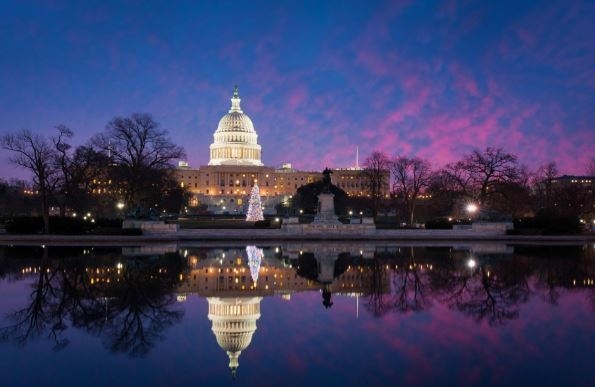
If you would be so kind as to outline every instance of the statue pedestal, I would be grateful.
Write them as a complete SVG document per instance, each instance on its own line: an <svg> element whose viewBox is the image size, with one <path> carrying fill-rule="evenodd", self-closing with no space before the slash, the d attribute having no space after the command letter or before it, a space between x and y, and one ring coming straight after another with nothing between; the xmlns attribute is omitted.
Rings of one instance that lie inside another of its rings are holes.
<svg viewBox="0 0 595 387"><path fill-rule="evenodd" d="M316 224L340 224L338 218L335 214L334 203L334 195L330 193L322 193L318 196L319 204L319 208L318 212L315 216L313 223Z"/></svg>

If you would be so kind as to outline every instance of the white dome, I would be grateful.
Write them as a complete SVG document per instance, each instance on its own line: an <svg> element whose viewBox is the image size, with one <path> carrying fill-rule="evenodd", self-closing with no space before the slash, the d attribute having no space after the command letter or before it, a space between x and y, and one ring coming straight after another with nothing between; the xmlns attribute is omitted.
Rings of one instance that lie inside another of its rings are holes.
<svg viewBox="0 0 595 387"><path fill-rule="evenodd" d="M252 121L247 115L242 112L238 111L231 111L221 118L219 122L218 127L215 133L228 132L237 132L252 133L256 134Z"/></svg>
<svg viewBox="0 0 595 387"><path fill-rule="evenodd" d="M240 106L241 100L238 95L238 90L236 85L231 101L232 105L228 113L220 119L217 129L214 134L214 141L210 146L210 158L209 165L247 165L262 166L261 157L261 148L257 141L257 135L252 121L242 110Z"/></svg>

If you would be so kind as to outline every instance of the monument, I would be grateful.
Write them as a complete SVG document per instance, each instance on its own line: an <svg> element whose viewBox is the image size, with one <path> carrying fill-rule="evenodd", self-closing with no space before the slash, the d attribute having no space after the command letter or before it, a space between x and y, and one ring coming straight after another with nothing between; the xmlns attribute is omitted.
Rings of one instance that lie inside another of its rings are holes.
<svg viewBox="0 0 595 387"><path fill-rule="evenodd" d="M335 213L334 198L335 195L331 192L330 188L332 183L331 178L332 171L327 168L323 171L322 188L322 192L318 196L318 207L313 223L316 224L341 224L338 219Z"/></svg>
<svg viewBox="0 0 595 387"><path fill-rule="evenodd" d="M322 180L308 185L318 186L318 190L316 212L314 219L311 223L300 223L299 218L295 217L290 217L284 220L282 226L282 230L292 234L316 234L324 236L343 234L348 235L355 235L374 234L376 229L374 223L373 218L362 218L360 223L354 224L351 223L347 224L340 222L335 212L335 195L332 191L340 193L344 191L332 184L331 177L332 171L325 167Z"/></svg>

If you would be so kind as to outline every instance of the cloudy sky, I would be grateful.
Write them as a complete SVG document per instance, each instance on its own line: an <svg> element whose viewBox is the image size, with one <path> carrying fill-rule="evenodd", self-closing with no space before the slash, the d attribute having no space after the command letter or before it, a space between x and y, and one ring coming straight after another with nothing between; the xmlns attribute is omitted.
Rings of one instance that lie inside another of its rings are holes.
<svg viewBox="0 0 595 387"><path fill-rule="evenodd" d="M532 168L556 160L562 173L584 174L589 159L595 156L595 2L591 1L278 1L244 1L84 1L8 1L0 3L0 130L2 134L26 128L51 136L56 125L63 124L75 130L74 144L85 143L113 117L148 111L169 132L173 141L185 147L192 167L208 163L208 148L220 117L228 111L234 84L238 83L244 111L253 119L263 150L263 162L274 167L286 162L307 170L354 165L356 145L361 159L378 149L392 155L415 155L430 160L435 168L456 160L474 148L499 147L517 154L522 162ZM22 176L22 172L7 164L8 154L0 150L0 177Z"/></svg>

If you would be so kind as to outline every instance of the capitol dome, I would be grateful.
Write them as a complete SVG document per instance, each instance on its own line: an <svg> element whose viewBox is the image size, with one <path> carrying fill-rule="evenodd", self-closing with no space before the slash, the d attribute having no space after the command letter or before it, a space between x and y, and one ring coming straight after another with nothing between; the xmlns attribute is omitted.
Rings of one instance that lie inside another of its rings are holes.
<svg viewBox="0 0 595 387"><path fill-rule="evenodd" d="M230 111L220 119L217 129L214 134L214 141L210 146L210 160L208 165L235 165L262 166L261 157L261 147L257 142L257 136L252 120L241 110L237 85L231 100L232 105Z"/></svg>
<svg viewBox="0 0 595 387"><path fill-rule="evenodd" d="M246 349L250 344L254 333L256 329L256 322L260 317L260 307L261 297L243 298L223 298L207 297L209 308L208 318L212 321L212 330L215 334L218 345L226 352L229 358L229 366L234 376L239 364L239 357L242 351Z"/></svg>

